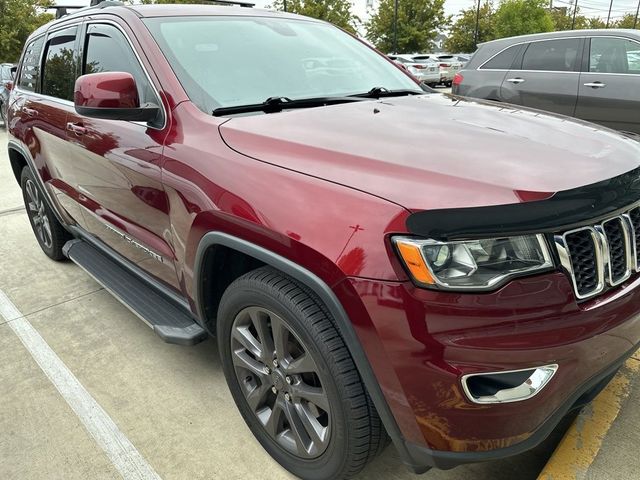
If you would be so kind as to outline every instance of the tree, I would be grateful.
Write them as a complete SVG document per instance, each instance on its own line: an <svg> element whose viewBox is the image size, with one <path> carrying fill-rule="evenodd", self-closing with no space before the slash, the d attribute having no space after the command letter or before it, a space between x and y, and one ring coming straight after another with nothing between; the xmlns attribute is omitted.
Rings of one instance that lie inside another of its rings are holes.
<svg viewBox="0 0 640 480"><path fill-rule="evenodd" d="M459 53L469 53L474 52L477 46L475 41L476 19L478 16L478 38L477 43L482 43L491 40L495 38L494 29L494 13L492 4L490 0L485 0L480 9L479 17L476 6L461 11L460 15L452 27L449 36L445 42L444 47L445 51Z"/></svg>
<svg viewBox="0 0 640 480"><path fill-rule="evenodd" d="M577 30L589 28L588 25L588 20L585 16L580 14L580 10L579 6L575 14L575 23L574 20L574 10L572 6L571 8L565 7L558 7L553 9L550 13L553 20L556 31L572 30L573 29Z"/></svg>
<svg viewBox="0 0 640 480"><path fill-rule="evenodd" d="M54 16L44 13L43 7L48 4L46 0L0 0L0 63L5 62L10 62L14 63L18 61L24 44L28 36L36 29L40 26L52 20Z"/></svg>
<svg viewBox="0 0 640 480"><path fill-rule="evenodd" d="M444 0L398 0L397 43L397 51L409 53L430 51L433 46L433 41L437 35L437 31L443 29L449 24L450 20L444 13ZM381 0L377 11L373 14L365 25L367 38L380 50L386 52L392 52L394 48L394 6L395 0Z"/></svg>
<svg viewBox="0 0 640 480"><path fill-rule="evenodd" d="M548 0L504 0L500 5L495 14L495 32L497 38L516 36L520 35L544 32L549 32L554 30L554 22L551 15L548 10L549 3Z"/></svg>
<svg viewBox="0 0 640 480"><path fill-rule="evenodd" d="M603 19L595 17L591 18L587 18L585 23L585 27L583 28L590 29L602 29L606 28L606 23Z"/></svg>
<svg viewBox="0 0 640 480"><path fill-rule="evenodd" d="M634 29L634 24L636 28L640 29L640 19L636 25L636 13L627 13L619 20L614 24L614 28Z"/></svg>
<svg viewBox="0 0 640 480"><path fill-rule="evenodd" d="M353 33L356 33L360 20L352 11L352 4L347 0L286 0L287 10L289 12L307 16L326 21ZM275 0L271 8L282 11L284 10L284 0Z"/></svg>

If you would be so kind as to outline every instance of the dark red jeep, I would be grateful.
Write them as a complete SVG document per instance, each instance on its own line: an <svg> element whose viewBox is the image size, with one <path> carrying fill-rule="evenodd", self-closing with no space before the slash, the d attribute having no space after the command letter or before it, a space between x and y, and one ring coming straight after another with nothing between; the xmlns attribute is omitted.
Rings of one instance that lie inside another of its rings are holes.
<svg viewBox="0 0 640 480"><path fill-rule="evenodd" d="M249 428L269 453L288 470L305 479L336 479L354 475L391 440L405 463L416 472L514 455L540 443L569 410L580 407L603 387L640 342L640 143L621 134L557 115L424 91L411 76L361 41L328 24L293 15L229 6L127 6L107 1L39 28L27 41L9 107L9 154L37 239L45 253L56 261L69 257L128 306L168 343L193 344L215 334L229 388Z"/></svg>

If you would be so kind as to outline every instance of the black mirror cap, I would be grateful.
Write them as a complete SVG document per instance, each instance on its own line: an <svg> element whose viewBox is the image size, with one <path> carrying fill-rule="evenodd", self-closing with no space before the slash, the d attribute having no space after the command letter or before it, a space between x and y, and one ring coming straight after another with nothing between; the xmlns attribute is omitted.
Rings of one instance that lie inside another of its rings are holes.
<svg viewBox="0 0 640 480"><path fill-rule="evenodd" d="M159 123L160 115L160 108L152 104L148 104L138 108L105 108L85 107L77 105L75 107L76 112L81 115L86 117L93 118L113 120L136 121Z"/></svg>

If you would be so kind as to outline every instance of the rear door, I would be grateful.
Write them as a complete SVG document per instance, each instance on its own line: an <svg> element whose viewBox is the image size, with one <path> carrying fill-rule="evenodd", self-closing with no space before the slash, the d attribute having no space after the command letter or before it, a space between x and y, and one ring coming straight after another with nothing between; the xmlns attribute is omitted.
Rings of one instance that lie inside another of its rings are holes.
<svg viewBox="0 0 640 480"><path fill-rule="evenodd" d="M575 115L579 118L604 125L616 129L640 134L640 43L630 39L617 37L594 37L589 40L588 50L585 55L584 70L580 76L578 101Z"/></svg>
<svg viewBox="0 0 640 480"><path fill-rule="evenodd" d="M80 194L80 202L83 207L84 228L120 254L174 289L179 289L175 271L173 250L164 236L170 231L168 204L161 180L160 168L164 138L168 129L165 114L158 124L150 125L139 122L118 121L84 117L73 110L67 118L67 136L75 170L76 188ZM150 103L162 106L158 92L135 50L124 27L118 24L96 21L88 22L83 28L84 33L81 43L80 74L106 72L129 72L136 80L141 104Z"/></svg>
<svg viewBox="0 0 640 480"><path fill-rule="evenodd" d="M14 93L15 111L20 120L14 124L19 125L19 131L15 131L16 136L30 152L40 177L59 210L71 218L64 219L71 223L79 221L80 214L72 187L74 174L74 166L70 160L65 131L67 116L73 109L72 96L76 70L78 25L61 27L31 42L26 48L19 79Z"/></svg>
<svg viewBox="0 0 640 480"><path fill-rule="evenodd" d="M504 78L501 88L501 96L504 101L515 104L545 110L570 116L574 115L578 93L578 86L580 78L580 62L584 40L580 38L566 38L531 42L526 46L521 61L516 63Z"/></svg>

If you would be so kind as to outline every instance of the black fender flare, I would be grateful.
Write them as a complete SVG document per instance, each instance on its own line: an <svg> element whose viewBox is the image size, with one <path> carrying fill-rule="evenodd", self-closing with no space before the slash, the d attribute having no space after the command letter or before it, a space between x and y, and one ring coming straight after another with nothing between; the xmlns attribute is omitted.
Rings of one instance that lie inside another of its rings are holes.
<svg viewBox="0 0 640 480"><path fill-rule="evenodd" d="M416 473L422 473L428 469L426 465L421 465L412 458L395 418L392 413L357 335L343 307L333 291L324 281L312 272L288 259L262 247L237 237L221 232L209 232L204 235L200 241L197 250L194 269L194 280L196 284L194 300L199 318L204 319L204 308L200 300L202 296L202 267L205 254L210 247L218 245L231 248L254 258L281 271L307 287L317 295L332 315L358 370L361 377L387 432L398 452L402 461Z"/></svg>

